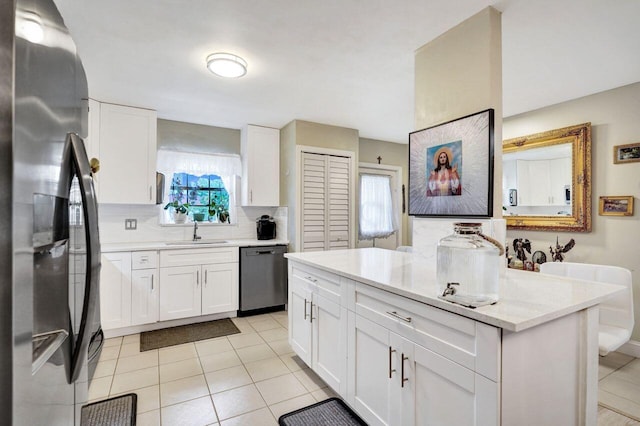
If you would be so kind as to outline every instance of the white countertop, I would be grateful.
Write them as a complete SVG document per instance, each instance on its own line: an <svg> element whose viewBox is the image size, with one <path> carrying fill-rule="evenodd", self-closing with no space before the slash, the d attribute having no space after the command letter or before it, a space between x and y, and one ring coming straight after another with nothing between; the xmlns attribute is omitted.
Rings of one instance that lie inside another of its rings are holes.
<svg viewBox="0 0 640 426"><path fill-rule="evenodd" d="M425 266L425 259L416 253L408 253L375 248L356 249L284 254L290 260L316 267L393 293L510 331L518 332L597 304L609 296L624 289L620 285L598 283L532 272L507 269L501 279L498 303L473 309L442 300L437 298L438 290L435 269Z"/></svg>
<svg viewBox="0 0 640 426"><path fill-rule="evenodd" d="M283 245L288 245L288 241L280 239L263 240L251 239L230 239L219 238L215 239L203 239L196 243L189 240L183 241L136 242L112 243L101 244L101 252L141 251L152 250L170 250L175 249L198 248L227 247L243 247L260 246ZM216 242L218 241L225 241L224 243ZM212 241L210 244L206 241Z"/></svg>

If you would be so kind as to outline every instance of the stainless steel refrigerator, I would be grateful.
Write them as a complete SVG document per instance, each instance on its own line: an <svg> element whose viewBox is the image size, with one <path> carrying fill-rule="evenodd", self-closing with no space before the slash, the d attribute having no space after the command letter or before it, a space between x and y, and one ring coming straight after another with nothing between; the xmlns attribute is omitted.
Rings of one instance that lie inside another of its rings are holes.
<svg viewBox="0 0 640 426"><path fill-rule="evenodd" d="M100 253L96 205L90 169L82 137L87 133L88 90L85 74L74 44L53 1L49 0L0 0L0 195L2 199L0 213L0 425L79 425L81 405L87 402L88 385L102 346L99 311L99 285Z"/></svg>

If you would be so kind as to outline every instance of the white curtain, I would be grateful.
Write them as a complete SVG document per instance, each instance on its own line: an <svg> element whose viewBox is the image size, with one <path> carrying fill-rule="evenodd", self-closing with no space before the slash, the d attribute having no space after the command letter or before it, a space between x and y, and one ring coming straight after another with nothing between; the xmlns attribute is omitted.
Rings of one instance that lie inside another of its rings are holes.
<svg viewBox="0 0 640 426"><path fill-rule="evenodd" d="M158 150L157 159L157 167L159 172L164 174L167 180L165 186L165 200L168 193L173 173L186 173L198 176L209 174L215 174L221 177L225 187L228 191L232 190L232 176L241 174L241 161L239 155L231 154L202 154L165 150Z"/></svg>
<svg viewBox="0 0 640 426"><path fill-rule="evenodd" d="M394 212L391 188L391 181L390 176L365 174L360 174L360 198L359 221L359 238L362 240L367 240L375 238L385 238L397 231L397 226L394 219Z"/></svg>

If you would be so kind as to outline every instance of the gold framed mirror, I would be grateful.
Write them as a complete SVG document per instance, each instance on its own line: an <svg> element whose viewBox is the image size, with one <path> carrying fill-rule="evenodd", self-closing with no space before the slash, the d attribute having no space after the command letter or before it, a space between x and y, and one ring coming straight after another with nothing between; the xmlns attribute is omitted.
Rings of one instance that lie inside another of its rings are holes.
<svg viewBox="0 0 640 426"><path fill-rule="evenodd" d="M575 232L591 232L591 123L582 124L511 139L503 140L503 213L508 229Z"/></svg>

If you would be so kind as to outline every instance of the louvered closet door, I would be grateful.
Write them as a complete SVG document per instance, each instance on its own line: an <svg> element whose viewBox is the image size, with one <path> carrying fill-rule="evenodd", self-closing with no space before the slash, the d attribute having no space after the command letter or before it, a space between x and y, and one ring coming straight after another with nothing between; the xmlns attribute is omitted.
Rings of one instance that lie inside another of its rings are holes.
<svg viewBox="0 0 640 426"><path fill-rule="evenodd" d="M327 156L328 164L328 221L329 225L328 240L328 249L338 249L349 248L349 205L350 189L349 185L350 167L349 159L344 157Z"/></svg>
<svg viewBox="0 0 640 426"><path fill-rule="evenodd" d="M320 154L303 153L303 166L302 171L303 177L302 204L302 251L314 251L346 248L350 248L349 216L350 178L350 158Z"/></svg>
<svg viewBox="0 0 640 426"><path fill-rule="evenodd" d="M326 196L326 160L324 155L308 153L303 153L303 185L302 196L303 200L302 211L302 228L303 236L302 251L312 251L325 250L326 232L326 219L325 206L327 201Z"/></svg>

